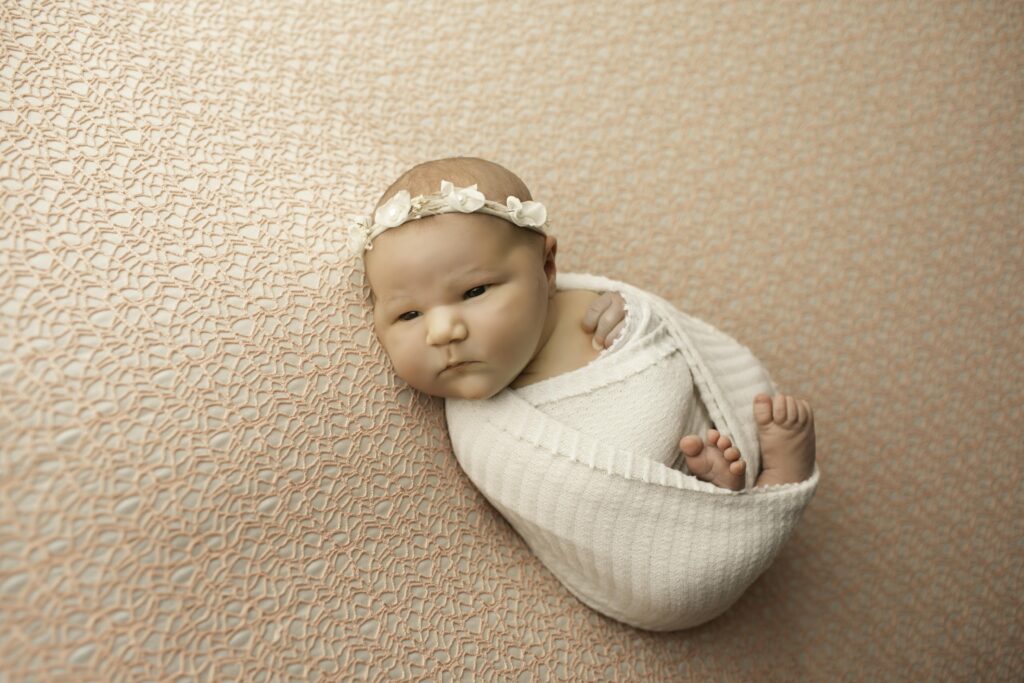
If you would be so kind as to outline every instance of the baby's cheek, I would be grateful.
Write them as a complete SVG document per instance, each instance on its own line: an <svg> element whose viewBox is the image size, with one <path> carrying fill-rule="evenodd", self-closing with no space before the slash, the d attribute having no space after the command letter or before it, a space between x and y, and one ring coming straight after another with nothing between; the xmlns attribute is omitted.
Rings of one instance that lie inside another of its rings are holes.
<svg viewBox="0 0 1024 683"><path fill-rule="evenodd" d="M428 365L424 356L424 350L421 345L417 345L404 336L398 335L390 335L384 349L391 359L397 373L403 379L411 384L425 378L429 373Z"/></svg>
<svg viewBox="0 0 1024 683"><path fill-rule="evenodd" d="M388 357L392 364L397 370L401 362L401 355L400 350L396 345L391 335L381 333L380 329L375 329L375 333L379 342L385 353Z"/></svg>

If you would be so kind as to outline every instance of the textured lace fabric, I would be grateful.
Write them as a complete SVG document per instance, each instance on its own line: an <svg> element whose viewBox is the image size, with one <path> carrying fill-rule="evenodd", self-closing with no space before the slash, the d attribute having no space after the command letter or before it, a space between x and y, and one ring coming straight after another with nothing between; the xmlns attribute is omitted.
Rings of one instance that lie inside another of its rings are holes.
<svg viewBox="0 0 1024 683"><path fill-rule="evenodd" d="M471 30L505 5L486 0L416 14L416 31L399 3L10 1L0 8L0 681L622 680L627 681L858 680L867 666L882 680L1024 681L1022 454L1020 431L1024 204L1024 2L852 3L536 2L505 31ZM559 242L558 267L628 273L672 302L722 300L729 306L691 305L753 345L785 390L812 400L824 483L775 565L722 620L698 631L651 636L603 618L566 593L454 461L440 402L400 381L374 335L367 280L348 254L342 216L367 213L384 189L414 163L449 154L478 154L514 171L549 208ZM863 448L865 434L899 429L901 477L887 476L895 463ZM986 425L986 448L972 447L976 425ZM956 505L935 494L953 481Z"/></svg>
<svg viewBox="0 0 1024 683"><path fill-rule="evenodd" d="M711 423L694 385L688 365L662 320L634 302L632 293L620 292L626 301L626 322L620 335L596 359L581 367L517 389L510 389L532 405L553 418L623 449L642 454L671 467L686 469L678 445L679 439L686 434L704 435ZM652 422L638 422L631 407L632 401L645 400L648 413L655 417ZM615 364L615 373L611 375L604 371L608 364Z"/></svg>

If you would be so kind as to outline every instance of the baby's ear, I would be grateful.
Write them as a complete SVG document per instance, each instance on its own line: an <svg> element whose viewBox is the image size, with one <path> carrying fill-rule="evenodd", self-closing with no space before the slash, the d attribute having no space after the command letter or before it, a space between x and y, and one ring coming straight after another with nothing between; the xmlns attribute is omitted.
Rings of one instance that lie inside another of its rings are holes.
<svg viewBox="0 0 1024 683"><path fill-rule="evenodd" d="M549 283L549 287L553 292L556 287L557 269L556 263L557 247L557 238L553 236L549 235L545 237L545 243L543 257L543 267Z"/></svg>

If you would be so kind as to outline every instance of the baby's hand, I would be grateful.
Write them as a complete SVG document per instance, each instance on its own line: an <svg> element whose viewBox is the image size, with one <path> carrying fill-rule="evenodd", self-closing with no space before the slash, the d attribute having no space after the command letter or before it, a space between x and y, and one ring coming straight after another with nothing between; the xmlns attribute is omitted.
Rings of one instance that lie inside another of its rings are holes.
<svg viewBox="0 0 1024 683"><path fill-rule="evenodd" d="M625 302L622 296L616 292L603 292L589 307L583 320L584 330L588 332L594 331L593 345L596 350L610 347L624 326L625 314Z"/></svg>

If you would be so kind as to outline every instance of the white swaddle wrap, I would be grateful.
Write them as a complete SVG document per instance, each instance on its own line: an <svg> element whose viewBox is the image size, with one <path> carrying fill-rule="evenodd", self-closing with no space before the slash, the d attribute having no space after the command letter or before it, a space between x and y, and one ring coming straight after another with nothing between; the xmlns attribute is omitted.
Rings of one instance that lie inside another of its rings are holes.
<svg viewBox="0 0 1024 683"><path fill-rule="evenodd" d="M680 435L699 434L703 437L712 423L702 402L695 391L689 367L667 323L629 292L620 292L626 303L625 326L610 348L603 350L597 359L582 367L514 390L520 397L555 420L616 447L685 471L685 459L678 447ZM642 394L644 398L642 421L632 407L637 396Z"/></svg>
<svg viewBox="0 0 1024 683"><path fill-rule="evenodd" d="M541 562L582 602L611 618L648 630L672 630L695 626L722 614L773 561L817 487L819 470L804 482L752 489L761 463L752 400L757 393L776 393L773 381L747 348L708 324L684 314L660 297L622 282L592 275L559 273L557 288L621 292L630 308L623 336L589 365L517 390L508 388L488 400L447 399L445 405L450 437L457 460L473 483L518 532ZM745 491L733 492L702 481L669 465L681 462L677 443L684 434L696 433L703 438L711 422L732 439L747 464Z"/></svg>

